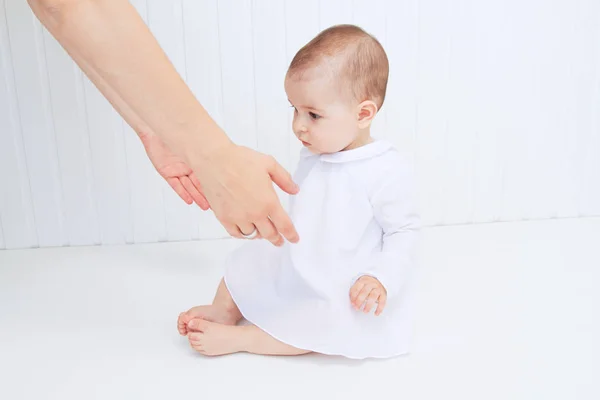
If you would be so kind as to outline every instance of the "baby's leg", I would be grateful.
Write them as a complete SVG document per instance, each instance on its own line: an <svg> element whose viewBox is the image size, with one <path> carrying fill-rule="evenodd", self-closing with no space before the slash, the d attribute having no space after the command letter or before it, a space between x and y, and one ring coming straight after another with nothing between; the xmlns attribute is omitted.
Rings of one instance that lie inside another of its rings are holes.
<svg viewBox="0 0 600 400"><path fill-rule="evenodd" d="M221 280L214 298L213 301L213 305L219 309L226 311L230 316L236 323L243 317L239 309L235 303L223 279Z"/></svg>
<svg viewBox="0 0 600 400"><path fill-rule="evenodd" d="M208 305L196 306L185 312L180 314L178 320L178 330L181 335L187 335L188 331L187 325L189 321L195 318L201 318L210 321L226 325L236 325L242 316L238 308L232 298L225 284L223 278L219 285L212 304Z"/></svg>
<svg viewBox="0 0 600 400"><path fill-rule="evenodd" d="M191 346L202 354L212 356L228 354L239 352L247 352L256 354L271 355L298 355L310 353L310 351L299 349L279 341L274 338L254 325L244 326L229 326L211 322L200 319L195 319L190 323L191 327L195 332L192 332L188 335Z"/></svg>
<svg viewBox="0 0 600 400"><path fill-rule="evenodd" d="M310 353L311 351L299 349L284 343L274 338L270 335L256 326L254 325L243 327L248 329L245 334L247 342L244 351L255 354L270 355L300 355Z"/></svg>

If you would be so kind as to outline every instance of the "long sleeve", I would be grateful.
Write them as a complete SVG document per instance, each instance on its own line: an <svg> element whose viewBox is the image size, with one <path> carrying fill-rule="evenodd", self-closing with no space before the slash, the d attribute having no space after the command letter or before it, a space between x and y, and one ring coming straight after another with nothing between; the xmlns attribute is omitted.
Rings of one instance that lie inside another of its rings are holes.
<svg viewBox="0 0 600 400"><path fill-rule="evenodd" d="M416 205L416 187L413 169L407 161L394 157L394 162L390 163L384 174L374 181L370 189L370 198L375 219L381 227L383 231L381 252L372 261L363 275L369 275L378 279L386 289L388 298L392 298L400 293L405 282L412 275L415 264L415 253L420 227L420 219Z"/></svg>

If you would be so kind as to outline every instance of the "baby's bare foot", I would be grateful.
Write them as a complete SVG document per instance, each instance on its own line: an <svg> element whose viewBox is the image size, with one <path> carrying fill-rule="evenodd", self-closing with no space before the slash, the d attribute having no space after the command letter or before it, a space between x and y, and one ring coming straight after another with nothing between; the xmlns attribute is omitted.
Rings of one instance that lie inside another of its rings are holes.
<svg viewBox="0 0 600 400"><path fill-rule="evenodd" d="M217 307L213 305L206 305L202 306L197 306L192 308L186 312L180 314L178 320L178 330L181 335L184 336L189 332L188 325L189 321L195 318L199 318L225 325L235 325L239 319L238 317L237 310L228 310Z"/></svg>
<svg viewBox="0 0 600 400"><path fill-rule="evenodd" d="M204 355L211 356L215 356L229 354L243 351L244 347L244 341L247 337L245 329L248 327L242 326L237 326L225 325L208 321L201 319L193 319L189 324L190 331L188 337L191 347Z"/></svg>

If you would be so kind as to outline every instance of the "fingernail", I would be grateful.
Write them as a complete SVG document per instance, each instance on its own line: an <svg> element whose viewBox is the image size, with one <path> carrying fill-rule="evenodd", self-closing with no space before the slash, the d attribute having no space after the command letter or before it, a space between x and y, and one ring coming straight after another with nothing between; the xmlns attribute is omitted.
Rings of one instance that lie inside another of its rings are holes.
<svg viewBox="0 0 600 400"><path fill-rule="evenodd" d="M196 328L197 324L198 323L194 320L193 320L189 322L188 323L188 327L192 328Z"/></svg>

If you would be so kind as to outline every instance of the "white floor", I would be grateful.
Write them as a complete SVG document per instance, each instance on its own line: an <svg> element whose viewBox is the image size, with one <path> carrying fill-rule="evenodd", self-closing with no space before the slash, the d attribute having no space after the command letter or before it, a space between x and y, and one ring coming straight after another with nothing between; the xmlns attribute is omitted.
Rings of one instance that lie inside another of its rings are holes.
<svg viewBox="0 0 600 400"><path fill-rule="evenodd" d="M64 248L0 252L0 399L218 399L241 398L282 399L388 399L600 399L600 219L575 219L436 228L423 231L419 311L414 354L392 360L359 362L314 355L292 358L263 357L244 354L208 359L194 353L174 329L178 313L193 305L209 302L220 277L220 261L235 244L231 241L86 248Z"/></svg>

